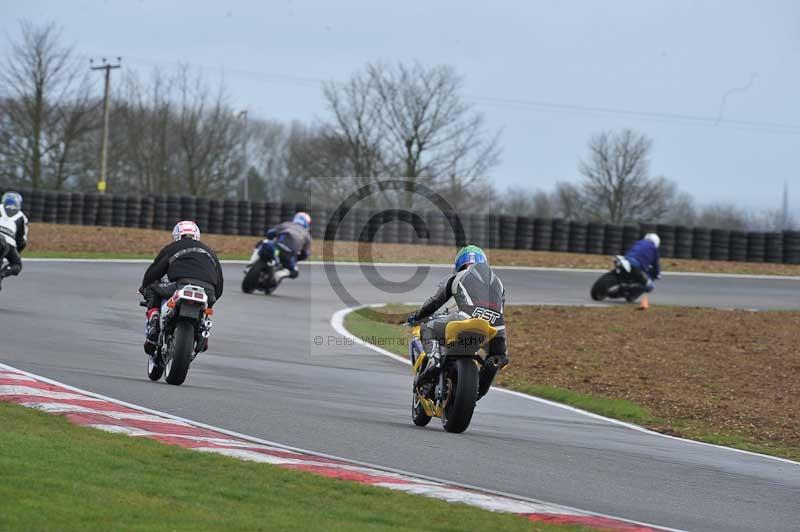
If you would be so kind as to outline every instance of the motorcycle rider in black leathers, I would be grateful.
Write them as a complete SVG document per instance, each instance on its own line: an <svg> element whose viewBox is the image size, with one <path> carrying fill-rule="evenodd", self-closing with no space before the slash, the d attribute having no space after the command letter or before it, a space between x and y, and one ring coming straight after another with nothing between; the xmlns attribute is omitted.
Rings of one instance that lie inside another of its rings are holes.
<svg viewBox="0 0 800 532"><path fill-rule="evenodd" d="M22 202L22 197L19 193L10 191L5 193L0 201L0 265L4 257L8 261L8 265L0 269L0 283L4 277L18 275L22 269L21 253L27 245L28 229L28 219L21 210Z"/></svg>
<svg viewBox="0 0 800 532"><path fill-rule="evenodd" d="M485 319L498 330L498 334L483 347L486 353L485 362L480 371L478 395L479 399L487 393L497 372L508 363L505 324L503 316L504 304L504 287L499 278L489 266L484 252L478 246L466 246L460 250L456 257L454 273L441 282L436 292L415 312L408 317L409 325L421 322L420 339L426 352L432 354L435 339L440 347L445 345L445 328L448 322L478 317ZM424 321L453 299L455 306L425 322Z"/></svg>
<svg viewBox="0 0 800 532"><path fill-rule="evenodd" d="M170 297L176 290L188 284L203 287L208 298L208 306L212 308L214 304L223 294L223 277L222 268L216 253L204 243L200 242L200 230L193 221L181 221L173 229L173 242L164 247L144 274L140 291L147 302L147 324L144 351L151 356L155 351L160 333L160 310L163 299ZM168 282L161 282L164 276L168 277ZM208 349L206 344L202 350Z"/></svg>
<svg viewBox="0 0 800 532"><path fill-rule="evenodd" d="M276 272L276 277L288 276L293 279L297 278L299 274L296 262L306 260L310 255L312 240L309 230L311 223L311 217L306 212L297 212L291 222L287 221L279 224L266 232L267 240L259 242L258 247L259 257L268 262L275 252L276 247L279 251L279 260L284 269Z"/></svg>

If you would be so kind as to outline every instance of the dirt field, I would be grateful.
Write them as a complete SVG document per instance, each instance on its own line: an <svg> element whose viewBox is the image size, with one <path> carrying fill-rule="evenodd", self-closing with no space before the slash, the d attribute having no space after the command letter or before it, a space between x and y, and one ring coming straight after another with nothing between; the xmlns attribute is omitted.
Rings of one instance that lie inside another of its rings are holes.
<svg viewBox="0 0 800 532"><path fill-rule="evenodd" d="M497 377L499 385L523 391L539 386L548 386L597 397L627 400L646 409L647 414L629 420L665 433L759 450L800 460L800 312L756 312L670 307L654 307L642 312L634 306L599 308L508 306L506 317L511 365ZM391 308L395 316L404 316L403 308ZM399 327L394 334L405 334Z"/></svg>
<svg viewBox="0 0 800 532"><path fill-rule="evenodd" d="M169 231L106 227L64 225L32 223L30 229L30 244L26 252L41 256L49 254L97 254L110 253L136 255L155 255L163 245L169 241ZM446 246L422 246L406 244L379 244L359 246L357 242L336 242L324 258L348 261L358 260L360 255L381 262L403 262L448 263L452 261L456 249ZM611 264L610 256L498 249L487 251L491 262L496 265L607 269ZM718 261L698 261L679 259L663 259L662 270L678 271L761 274L770 275L800 275L800 265L739 263ZM258 237L248 237L206 234L202 237L222 256L229 258L248 258ZM324 252L322 243L317 242L313 249L312 259L323 259Z"/></svg>

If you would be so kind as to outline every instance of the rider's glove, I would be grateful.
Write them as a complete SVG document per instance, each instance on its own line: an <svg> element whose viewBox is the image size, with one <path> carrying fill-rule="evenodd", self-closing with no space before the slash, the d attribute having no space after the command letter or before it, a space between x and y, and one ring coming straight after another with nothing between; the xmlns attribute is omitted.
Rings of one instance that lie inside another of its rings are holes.
<svg viewBox="0 0 800 532"><path fill-rule="evenodd" d="M414 312L407 317L406 324L409 325L413 325L418 321L417 318L416 312Z"/></svg>

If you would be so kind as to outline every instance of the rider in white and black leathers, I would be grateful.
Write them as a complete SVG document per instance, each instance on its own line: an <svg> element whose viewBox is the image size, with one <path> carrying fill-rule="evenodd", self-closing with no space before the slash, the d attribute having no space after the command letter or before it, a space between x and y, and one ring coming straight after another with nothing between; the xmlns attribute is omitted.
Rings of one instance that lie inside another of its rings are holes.
<svg viewBox="0 0 800 532"><path fill-rule="evenodd" d="M508 363L504 315L504 288L502 282L488 264L484 253L478 246L466 246L457 253L454 273L441 282L436 291L417 311L408 317L409 324L422 322L420 337L426 352L432 353L434 339L444 346L445 329L448 322L476 317L487 319L493 327L499 330L496 336L484 346L486 357L480 372L478 398L486 394L497 372ZM425 322L425 320L452 300L456 303L453 307Z"/></svg>
<svg viewBox="0 0 800 532"><path fill-rule="evenodd" d="M0 281L7 276L18 275L22 269L21 253L27 245L28 227L28 219L21 210L22 198L20 194L15 192L7 192L2 197L0 204L0 263L4 257L9 262L0 272Z"/></svg>

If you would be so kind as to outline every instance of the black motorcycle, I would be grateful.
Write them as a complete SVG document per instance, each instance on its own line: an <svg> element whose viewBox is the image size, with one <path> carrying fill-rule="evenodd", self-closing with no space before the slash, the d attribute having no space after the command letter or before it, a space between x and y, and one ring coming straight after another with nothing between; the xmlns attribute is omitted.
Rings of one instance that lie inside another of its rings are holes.
<svg viewBox="0 0 800 532"><path fill-rule="evenodd" d="M241 287L243 292L248 294L258 290L262 291L267 295L271 294L285 277L290 273L280 267L280 249L276 246L272 246L274 253L266 260L261 257L260 250L262 246L268 245L272 241L264 241L261 245L254 250L249 263L245 269Z"/></svg>
<svg viewBox="0 0 800 532"><path fill-rule="evenodd" d="M147 374L150 380L157 381L163 376L168 384L179 385L185 381L190 365L194 360L198 353L207 349L212 323L210 317L214 311L208 307L208 297L203 287L190 285L177 289L168 299L162 300L160 331L156 352L148 358ZM139 304L147 307L147 302L143 301Z"/></svg>
<svg viewBox="0 0 800 532"><path fill-rule="evenodd" d="M614 259L614 267L608 272L602 275L593 285L590 292L591 298L595 301L601 301L607 298L613 299L618 298L624 299L628 302L633 302L645 292L645 287L644 280L640 274L633 269L629 261L623 256L616 256Z"/></svg>

